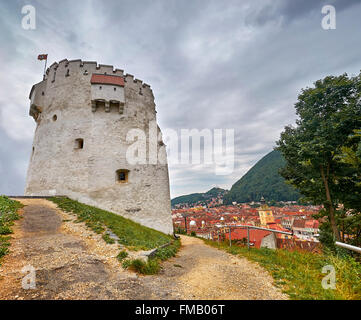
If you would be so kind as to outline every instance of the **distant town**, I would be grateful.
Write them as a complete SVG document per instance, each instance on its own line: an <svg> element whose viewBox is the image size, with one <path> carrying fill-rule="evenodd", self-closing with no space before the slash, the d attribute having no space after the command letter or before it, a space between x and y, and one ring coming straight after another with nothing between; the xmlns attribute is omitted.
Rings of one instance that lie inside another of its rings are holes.
<svg viewBox="0 0 361 320"><path fill-rule="evenodd" d="M261 247L291 249L298 249L316 252L319 251L320 247L318 238L319 234L319 221L313 217L323 207L311 205L299 205L296 201L280 202L275 205L268 206L262 197L261 202L239 203L233 202L232 205L223 205L223 200L219 197L213 199L205 205L197 205L192 207L187 204L178 204L173 207L172 212L172 217L175 231L181 233L186 233L215 241L229 241L230 235L232 242L247 245L247 237L249 241L248 245L257 248Z"/></svg>

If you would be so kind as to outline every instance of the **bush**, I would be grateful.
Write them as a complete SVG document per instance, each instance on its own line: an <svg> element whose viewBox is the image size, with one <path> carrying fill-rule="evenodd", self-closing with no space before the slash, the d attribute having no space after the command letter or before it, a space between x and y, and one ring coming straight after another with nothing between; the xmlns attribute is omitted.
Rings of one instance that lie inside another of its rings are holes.
<svg viewBox="0 0 361 320"><path fill-rule="evenodd" d="M108 233L104 233L102 236L103 240L107 243L110 244L114 244L115 242L115 240L110 237Z"/></svg>
<svg viewBox="0 0 361 320"><path fill-rule="evenodd" d="M126 265L129 267L127 268L141 274L150 275L157 274L160 270L161 268L158 260L156 259L150 259L146 262L140 259L133 259L135 260L130 260Z"/></svg>
<svg viewBox="0 0 361 320"><path fill-rule="evenodd" d="M175 233L178 234L186 234L186 230L182 228L178 227L176 228L175 229Z"/></svg>
<svg viewBox="0 0 361 320"><path fill-rule="evenodd" d="M128 253L124 250L122 251L117 255L117 259L121 262L126 258L128 257Z"/></svg>
<svg viewBox="0 0 361 320"><path fill-rule="evenodd" d="M124 260L122 265L124 269L129 269L141 274L150 275L157 274L161 269L161 264L160 266L161 261L164 261L168 259L173 256L175 256L180 247L180 241L176 240L171 244L165 247L158 249L154 255L155 256L149 257L147 262L140 259L130 260L132 259ZM122 256L121 261L129 255L125 252Z"/></svg>
<svg viewBox="0 0 361 320"><path fill-rule="evenodd" d="M0 258L9 252L10 241L9 243L10 238L4 236L12 233L11 225L13 225L13 221L18 219L21 217L17 213L18 209L24 206L17 201L12 200L5 196L0 196Z"/></svg>

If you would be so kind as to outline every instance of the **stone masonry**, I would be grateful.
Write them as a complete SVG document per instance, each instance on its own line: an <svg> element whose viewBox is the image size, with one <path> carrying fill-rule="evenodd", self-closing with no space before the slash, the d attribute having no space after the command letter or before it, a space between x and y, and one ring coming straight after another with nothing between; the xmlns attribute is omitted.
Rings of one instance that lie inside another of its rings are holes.
<svg viewBox="0 0 361 320"><path fill-rule="evenodd" d="M35 196L64 195L84 203L119 214L147 226L169 234L173 232L170 201L168 166L166 161L150 161L150 131L155 124L156 136L155 146L158 157L166 160L166 153L160 130L156 123L156 113L153 93L149 85L120 70L108 65L99 65L95 62L76 60L69 61L65 59L52 65L47 69L44 80L34 85L30 93L30 114L35 120L37 124L34 137L32 153L28 170L25 194ZM126 138L130 129L139 129L146 134L147 148L146 154L147 162L142 164L129 162L126 156L128 148L135 142Z"/></svg>

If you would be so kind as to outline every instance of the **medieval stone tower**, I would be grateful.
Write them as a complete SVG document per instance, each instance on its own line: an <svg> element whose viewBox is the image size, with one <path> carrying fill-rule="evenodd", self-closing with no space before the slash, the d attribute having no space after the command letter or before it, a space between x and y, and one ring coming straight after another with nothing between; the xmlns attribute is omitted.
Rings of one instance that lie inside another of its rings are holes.
<svg viewBox="0 0 361 320"><path fill-rule="evenodd" d="M120 70L108 65L99 65L95 62L76 60L69 61L65 59L52 65L47 69L44 80L34 85L30 93L30 114L37 123L34 137L33 146L27 177L25 194L36 196L65 195L75 200L122 215L144 225L166 233L173 233L171 214L168 170L165 147L162 141L160 130L156 123L156 113L153 93L149 85ZM144 133L146 144L146 162L142 163L129 162L129 149L138 139L128 139L130 130ZM151 130L155 131L155 141L151 137ZM154 150L159 159L154 160Z"/></svg>

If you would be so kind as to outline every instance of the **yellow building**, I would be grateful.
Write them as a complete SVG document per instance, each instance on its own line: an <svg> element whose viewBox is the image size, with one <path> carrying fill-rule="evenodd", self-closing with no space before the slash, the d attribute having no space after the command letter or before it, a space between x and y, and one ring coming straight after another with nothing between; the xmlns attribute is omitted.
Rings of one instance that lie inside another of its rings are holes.
<svg viewBox="0 0 361 320"><path fill-rule="evenodd" d="M269 207L265 202L262 196L261 202L261 206L258 210L260 221L261 226L267 226L268 223L273 223L275 222L272 211Z"/></svg>

